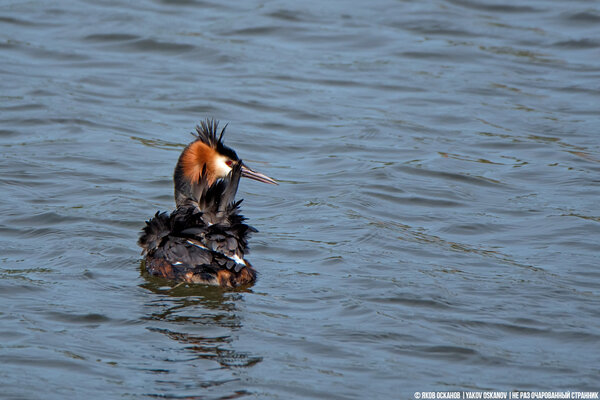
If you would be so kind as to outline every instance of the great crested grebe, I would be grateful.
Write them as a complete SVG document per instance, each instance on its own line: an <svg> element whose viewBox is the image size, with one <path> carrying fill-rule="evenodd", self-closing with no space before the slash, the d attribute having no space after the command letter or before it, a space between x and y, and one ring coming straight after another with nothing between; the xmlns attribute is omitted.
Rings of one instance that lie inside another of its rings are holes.
<svg viewBox="0 0 600 400"><path fill-rule="evenodd" d="M218 121L206 120L196 127L195 140L186 147L180 156L174 171L174 181L176 208L170 215L165 212L157 212L153 218L147 221L138 242L143 249L147 271L153 275L184 282L233 287L254 283L257 272L243 256L248 251L247 238L251 232L257 232L254 228L244 223L245 218L239 214L241 200L236 202L235 198L240 177L247 177L264 183L277 184L274 180L247 167L238 157L235 151L221 143L226 126L217 137Z"/></svg>

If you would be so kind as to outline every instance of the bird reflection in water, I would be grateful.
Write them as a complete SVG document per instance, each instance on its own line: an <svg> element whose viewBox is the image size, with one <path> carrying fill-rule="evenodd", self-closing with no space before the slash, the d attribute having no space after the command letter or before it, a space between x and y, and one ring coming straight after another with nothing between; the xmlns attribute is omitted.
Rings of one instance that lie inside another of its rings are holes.
<svg viewBox="0 0 600 400"><path fill-rule="evenodd" d="M238 379L234 369L241 367L250 367L262 361L262 357L235 350L236 332L242 328L242 323L238 313L238 304L243 301L242 293L251 291L247 289L230 290L226 291L219 287L174 282L166 279L148 275L142 261L140 267L145 282L139 286L159 296L145 306L149 309L146 320L156 322L147 328L153 332L157 332L182 345L192 358L185 356L180 362L193 364L198 360L208 360L218 363L218 370L231 370L230 379L222 380L222 372L217 380L193 383L202 387L217 386ZM231 398L241 395L247 395L247 392L236 390ZM179 362L169 357L168 362ZM207 374L203 374L201 378L208 378ZM184 377L178 376L179 382Z"/></svg>

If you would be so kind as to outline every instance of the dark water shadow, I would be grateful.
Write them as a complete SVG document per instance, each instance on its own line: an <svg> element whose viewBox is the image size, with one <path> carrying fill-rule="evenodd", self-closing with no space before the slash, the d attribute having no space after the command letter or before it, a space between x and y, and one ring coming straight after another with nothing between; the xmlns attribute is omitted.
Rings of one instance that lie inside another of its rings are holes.
<svg viewBox="0 0 600 400"><path fill-rule="evenodd" d="M146 305L148 310L145 320L158 322L153 326L147 328L151 331L161 333L172 340L183 345L185 350L189 352L192 360L209 360L217 362L222 367L228 369L242 367L250 367L262 361L263 357L235 349L236 337L236 332L242 328L242 319L239 314L239 304L244 302L243 293L251 293L250 289L227 290L217 287L174 282L161 278L150 276L145 270L143 261L140 266L140 272L145 281L139 286L157 295L155 299ZM187 362L191 358L186 358L183 362Z"/></svg>

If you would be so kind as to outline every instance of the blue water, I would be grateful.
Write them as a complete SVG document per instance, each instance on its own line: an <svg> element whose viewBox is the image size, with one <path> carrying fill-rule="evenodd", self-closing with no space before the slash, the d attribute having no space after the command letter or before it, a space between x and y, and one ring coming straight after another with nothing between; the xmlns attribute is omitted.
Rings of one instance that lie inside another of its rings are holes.
<svg viewBox="0 0 600 400"><path fill-rule="evenodd" d="M477 390L598 390L600 371L600 137L600 3L587 1L507 3L471 0L342 2L250 2L225 4L194 0L121 2L72 1L3 2L0 6L0 358L1 397L12 399L114 398L295 398L362 399L413 398L414 391ZM250 259L261 275L255 287L234 293L212 288L176 285L142 274L136 241L139 230L156 211L173 209L172 170L195 125L208 116L229 124L225 140L247 164L281 181L277 187L245 180L239 190L245 216L260 231L252 237Z"/></svg>

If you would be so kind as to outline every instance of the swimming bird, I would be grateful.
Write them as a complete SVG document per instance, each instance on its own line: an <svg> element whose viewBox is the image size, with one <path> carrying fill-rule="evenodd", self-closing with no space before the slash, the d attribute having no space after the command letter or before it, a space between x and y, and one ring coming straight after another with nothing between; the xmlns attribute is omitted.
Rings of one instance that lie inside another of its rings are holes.
<svg viewBox="0 0 600 400"><path fill-rule="evenodd" d="M213 285L231 288L251 284L256 280L256 271L244 257L248 250L247 240L250 233L257 232L254 228L244 223L245 219L240 213L240 201L234 201L240 177L247 177L263 183L278 184L272 178L251 169L239 158L234 150L223 144L224 127L218 136L218 121L208 119L196 127L195 139L184 149L179 158L174 171L174 189L176 208L172 213L158 212L146 224L137 243L142 247L147 271L152 275L183 282Z"/></svg>

